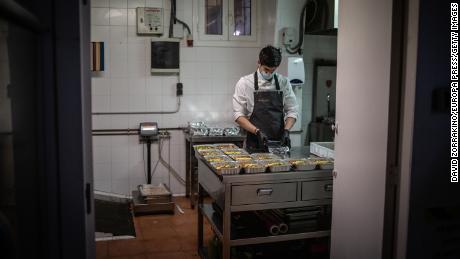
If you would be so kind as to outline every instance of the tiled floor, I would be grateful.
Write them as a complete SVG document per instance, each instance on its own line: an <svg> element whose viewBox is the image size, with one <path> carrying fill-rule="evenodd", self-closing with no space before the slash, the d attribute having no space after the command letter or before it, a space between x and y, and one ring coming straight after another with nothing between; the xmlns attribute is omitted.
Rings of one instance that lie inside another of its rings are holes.
<svg viewBox="0 0 460 259"><path fill-rule="evenodd" d="M108 258L119 259L125 258L140 259L196 259L201 258L196 254L197 240L197 211L191 209L189 200L184 197L179 197L174 199L184 212L184 214L177 212L173 215L157 215L134 217L137 238L126 240L100 241L96 242L96 259ZM212 231L207 223L205 226L205 242L212 235Z"/></svg>

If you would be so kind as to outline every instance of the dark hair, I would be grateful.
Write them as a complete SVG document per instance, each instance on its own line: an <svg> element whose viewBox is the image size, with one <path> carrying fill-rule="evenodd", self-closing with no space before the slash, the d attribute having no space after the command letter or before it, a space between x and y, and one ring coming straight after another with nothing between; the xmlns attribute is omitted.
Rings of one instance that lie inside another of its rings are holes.
<svg viewBox="0 0 460 259"><path fill-rule="evenodd" d="M261 50L259 54L259 61L261 65L264 65L270 67L277 67L280 65L281 61L282 58L280 49L274 47L270 45L269 45L261 49Z"/></svg>

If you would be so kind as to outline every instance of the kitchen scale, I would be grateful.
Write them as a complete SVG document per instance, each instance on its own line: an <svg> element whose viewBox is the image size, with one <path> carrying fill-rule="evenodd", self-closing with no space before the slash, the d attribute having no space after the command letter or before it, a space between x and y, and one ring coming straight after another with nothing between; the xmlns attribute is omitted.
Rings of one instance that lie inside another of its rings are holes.
<svg viewBox="0 0 460 259"><path fill-rule="evenodd" d="M172 199L172 194L168 187L163 183L157 184L155 185L151 183L151 144L159 139L159 132L157 123L153 122L142 122L140 126L139 134L141 143L145 143L147 146L147 169L148 175L147 180L147 184L143 184L138 186L137 190L133 190L132 193L133 208L135 216L142 215L167 213L174 214L175 205Z"/></svg>

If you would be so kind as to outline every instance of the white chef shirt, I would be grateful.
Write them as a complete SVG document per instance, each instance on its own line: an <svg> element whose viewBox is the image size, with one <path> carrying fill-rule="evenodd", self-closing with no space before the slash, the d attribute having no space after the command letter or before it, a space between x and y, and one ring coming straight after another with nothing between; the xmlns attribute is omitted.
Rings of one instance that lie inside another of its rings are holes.
<svg viewBox="0 0 460 259"><path fill-rule="evenodd" d="M241 116L251 117L254 107L254 73L250 74L240 78L235 87L235 91L233 97L233 117L235 121ZM297 119L298 115L298 105L291 85L287 78L276 73L278 79L280 90L283 91L284 119L285 120L289 117ZM259 90L276 90L276 87L274 78L273 76L270 82L262 78L258 70L258 82Z"/></svg>

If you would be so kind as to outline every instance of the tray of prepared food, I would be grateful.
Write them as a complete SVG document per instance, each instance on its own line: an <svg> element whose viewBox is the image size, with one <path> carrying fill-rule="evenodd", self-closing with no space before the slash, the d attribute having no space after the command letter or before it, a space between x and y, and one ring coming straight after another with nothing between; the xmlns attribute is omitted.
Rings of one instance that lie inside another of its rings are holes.
<svg viewBox="0 0 460 259"><path fill-rule="evenodd" d="M212 150L216 149L216 147L212 145L194 145L193 148L194 146L195 150L199 151L206 150Z"/></svg>
<svg viewBox="0 0 460 259"><path fill-rule="evenodd" d="M217 144L213 144L214 148L221 149L234 149L239 148L238 146L232 143L221 143Z"/></svg>
<svg viewBox="0 0 460 259"><path fill-rule="evenodd" d="M215 162L219 162L232 161L228 156L224 155L220 155L216 156L204 156L204 158L207 162L211 163Z"/></svg>
<svg viewBox="0 0 460 259"><path fill-rule="evenodd" d="M316 165L321 169L325 170L326 169L328 170L333 169L334 165L334 160L330 159L331 158L315 157L311 157L307 159Z"/></svg>
<svg viewBox="0 0 460 259"><path fill-rule="evenodd" d="M246 150L239 148L235 149L221 149L222 152L227 155L239 155L248 154L248 152Z"/></svg>
<svg viewBox="0 0 460 259"><path fill-rule="evenodd" d="M274 154L270 153L254 153L250 155L252 156L254 160L273 160L280 159L280 157Z"/></svg>
<svg viewBox="0 0 460 259"><path fill-rule="evenodd" d="M240 166L237 162L233 161L228 161L224 162L216 162L210 163L211 165L215 170L218 175L232 175L239 174L240 170Z"/></svg>
<svg viewBox="0 0 460 259"><path fill-rule="evenodd" d="M304 159L288 159L287 161L291 164L294 169L294 170L303 171L309 170L313 170L316 168L316 164L310 160Z"/></svg>
<svg viewBox="0 0 460 259"><path fill-rule="evenodd" d="M266 170L266 166L263 164L259 162L252 160L249 160L245 161L238 161L239 164L241 168L243 168L244 173L250 174L257 173L264 173Z"/></svg>
<svg viewBox="0 0 460 259"><path fill-rule="evenodd" d="M283 172L290 171L291 167L291 164L288 162L284 160L279 159L277 160L262 160L259 162L263 164L267 167L268 167L271 172Z"/></svg>
<svg viewBox="0 0 460 259"><path fill-rule="evenodd" d="M239 155L229 155L233 160L238 161L248 161L253 160L253 157L248 154L243 154Z"/></svg>
<svg viewBox="0 0 460 259"><path fill-rule="evenodd" d="M223 152L221 150L217 149L204 149L202 150L198 150L198 153L203 156L216 156L223 155Z"/></svg>

